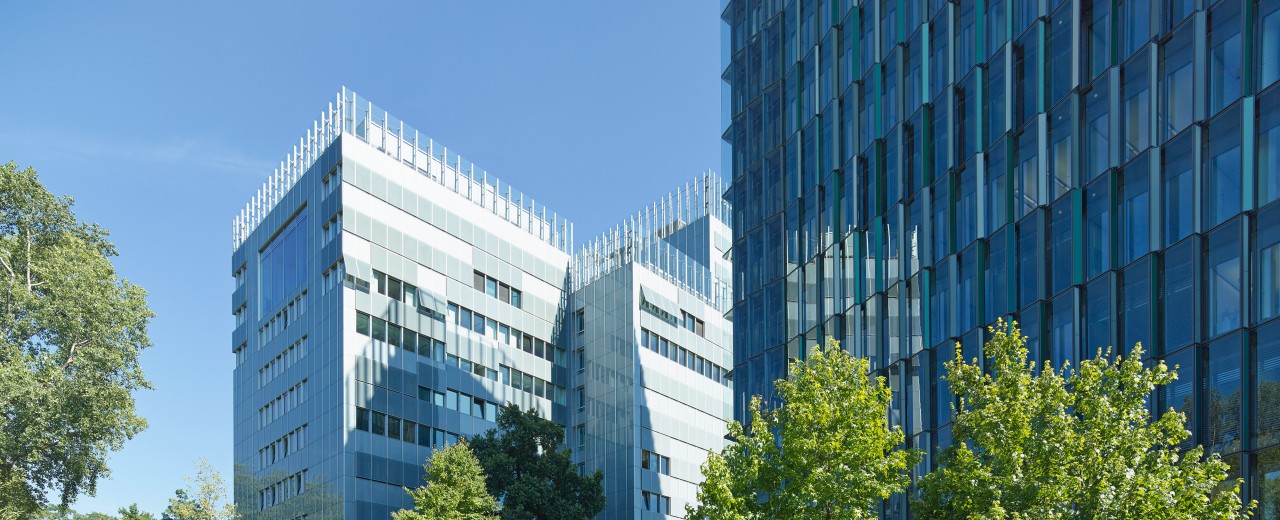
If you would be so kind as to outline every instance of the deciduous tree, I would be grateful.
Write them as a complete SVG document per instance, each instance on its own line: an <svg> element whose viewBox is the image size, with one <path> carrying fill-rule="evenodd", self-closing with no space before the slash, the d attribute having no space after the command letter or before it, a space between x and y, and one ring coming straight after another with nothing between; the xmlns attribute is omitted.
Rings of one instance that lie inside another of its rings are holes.
<svg viewBox="0 0 1280 520"><path fill-rule="evenodd" d="M1249 509L1240 502L1240 481L1227 481L1228 467L1216 454L1205 457L1201 446L1182 453L1178 445L1188 437L1183 414L1170 410L1154 421L1148 411L1148 399L1153 390L1174 380L1178 375L1160 362L1149 368L1142 363L1142 345L1137 345L1128 359L1103 353L1075 369L1030 363L1024 339L1015 324L998 323L986 345L986 371L976 360L964 361L957 344L957 359L946 364L948 382L957 399L952 445L941 455L941 467L921 479L917 515L926 519L1226 519L1247 518Z"/></svg>
<svg viewBox="0 0 1280 520"><path fill-rule="evenodd" d="M882 378L870 377L869 361L849 355L833 340L824 348L814 348L807 360L791 362L787 378L774 383L781 403L768 409L757 396L749 404L751 420L747 427L731 421L728 435L735 442L718 454L712 453L702 467L704 479L698 494L699 505L685 508L689 519L728 520L766 518L875 518L880 502L894 493L907 489L911 467L919 461L919 453L899 448L905 439L901 428L886 424L892 394Z"/></svg>
<svg viewBox="0 0 1280 520"><path fill-rule="evenodd" d="M510 520L584 520L594 516L604 509L605 503L602 483L603 475L598 471L591 475L580 475L571 460L569 449L560 449L565 436L564 428L538 415L534 410L522 411L514 403L499 409L496 429L489 430L485 435L472 439L471 446L485 471L489 493L502 502L502 518Z"/></svg>
<svg viewBox="0 0 1280 520"><path fill-rule="evenodd" d="M186 488L177 490L162 515L162 520L236 520L239 516L233 504L227 500L228 493L221 475L202 457L196 461L196 475L186 477L188 484Z"/></svg>
<svg viewBox="0 0 1280 520"><path fill-rule="evenodd" d="M69 197L55 197L42 186L34 169L19 170L14 163L0 165L0 515L30 516L43 509L53 496L63 506L71 504L82 493L94 494L98 480L109 474L106 457L147 426L145 420L136 415L133 391L150 388L137 361L141 350L150 345L146 326L153 315L145 302L146 292L118 276L110 260L117 253L104 228L77 220Z"/></svg>
<svg viewBox="0 0 1280 520"><path fill-rule="evenodd" d="M499 506L497 501L486 489L486 476L478 460L467 442L463 441L435 452L426 465L427 476L425 485L413 490L406 490L414 500L415 506L413 510L403 510L393 513L394 520L477 520L496 519Z"/></svg>

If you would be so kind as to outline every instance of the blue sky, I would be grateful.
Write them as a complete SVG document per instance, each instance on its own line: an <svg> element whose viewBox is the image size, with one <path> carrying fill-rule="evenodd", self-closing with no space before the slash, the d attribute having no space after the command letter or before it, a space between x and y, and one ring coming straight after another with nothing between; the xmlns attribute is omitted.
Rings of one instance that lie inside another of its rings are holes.
<svg viewBox="0 0 1280 520"><path fill-rule="evenodd" d="M133 502L158 514L198 457L207 456L229 482L232 463L229 236L233 217L343 84L575 222L578 243L721 161L720 1L599 2L562 0L553 2L400 2L370 6L321 2L85 3L9 2L0 17L0 67L6 79L0 80L0 161L36 167L50 191L74 196L79 217L107 227L122 255L115 261L120 274L148 289L155 318L142 366L157 389L137 395L140 412L151 426L111 457L112 478L100 482L97 497L81 497L74 509L109 512Z"/></svg>

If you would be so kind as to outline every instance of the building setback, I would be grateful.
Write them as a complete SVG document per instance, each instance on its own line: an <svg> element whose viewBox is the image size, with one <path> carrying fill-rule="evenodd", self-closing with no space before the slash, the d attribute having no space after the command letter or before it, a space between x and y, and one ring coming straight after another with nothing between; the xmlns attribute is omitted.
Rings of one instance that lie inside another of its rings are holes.
<svg viewBox="0 0 1280 520"><path fill-rule="evenodd" d="M729 410L727 279L728 212L717 177L700 179L706 208L677 210L675 199L653 206L664 213L644 221L644 229L628 224L627 247L647 247L645 255L609 254L598 247L616 243L603 236L574 256L572 225L345 88L239 216L233 226L234 400L235 501L247 518L389 518L390 512L413 505L402 488L421 485L424 465L432 450L493 428L498 407L512 402L563 425L581 471L604 470L609 508L601 518L636 518L656 512L683 511L683 502L693 498L704 453L721 446ZM652 333L672 341L666 360L646 349ZM689 321L654 322L651 306Z"/></svg>
<svg viewBox="0 0 1280 520"><path fill-rule="evenodd" d="M730 0L724 3L727 130L732 180L726 199L733 203L735 413L751 394L770 395L771 381L784 375L786 361L827 337L837 337L892 385L891 422L905 429L910 447L926 450L925 472L951 439L951 396L940 376L957 340L970 358L980 356L985 327L1004 315L1019 320L1033 359L1075 364L1112 344L1124 353L1141 341L1149 357L1179 366L1180 378L1155 395L1153 409L1185 411L1193 443L1223 455L1270 518L1280 475L1280 423L1274 412L1280 360L1280 204L1280 61L1280 3L1268 1L984 1ZM885 517L907 518L907 500L900 495L884 505Z"/></svg>

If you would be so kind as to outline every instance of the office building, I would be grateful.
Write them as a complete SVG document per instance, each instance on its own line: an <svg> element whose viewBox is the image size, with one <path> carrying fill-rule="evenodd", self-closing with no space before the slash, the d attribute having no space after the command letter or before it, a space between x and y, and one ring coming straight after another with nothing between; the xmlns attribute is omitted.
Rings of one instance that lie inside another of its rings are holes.
<svg viewBox="0 0 1280 520"><path fill-rule="evenodd" d="M1280 475L1280 423L1272 412L1280 368L1280 224L1280 69L1280 1L1164 1L730 0L724 3L726 110L733 217L735 412L740 420L747 395L771 393L771 381L784 375L786 362L827 337L836 337L888 379L893 391L891 421L905 429L910 447L926 450L925 472L951 439L951 399L941 373L958 340L969 357L979 357L987 326L1003 315L1018 319L1034 359L1073 364L1112 344L1124 352L1140 341L1150 357L1181 367L1179 380L1161 389L1152 407L1186 411L1193 442L1222 455L1246 482L1245 496L1271 505ZM906 517L906 499L900 496L885 504L886 517Z"/></svg>
<svg viewBox="0 0 1280 520"><path fill-rule="evenodd" d="M722 201L723 189L719 177L708 175L658 202L585 245L572 261L569 329L564 336L578 367L585 367L571 391L573 427L570 437L585 471L603 470L608 504L602 518L637 518L640 511L683 517L685 504L695 504L701 464L709 451L718 451L725 445L725 422L731 415L731 323L723 317L730 301L728 205Z"/></svg>
<svg viewBox="0 0 1280 520"><path fill-rule="evenodd" d="M717 179L699 180L701 209L664 202L642 231L629 222L624 240L601 239L575 255L572 224L345 88L234 221L232 267L235 283L233 298L235 500L246 518L389 518L390 512L413 505L403 488L422 485L423 465L434 449L493 428L498 407L513 402L582 434L568 441L583 471L605 470L609 509L602 518L633 518L675 508L691 495L705 450L719 448L728 411L729 327L720 314L728 298L728 228L714 218L728 218ZM661 334L677 357L656 360L647 334ZM650 307L680 315L685 321L655 322ZM626 244L612 254L598 247Z"/></svg>

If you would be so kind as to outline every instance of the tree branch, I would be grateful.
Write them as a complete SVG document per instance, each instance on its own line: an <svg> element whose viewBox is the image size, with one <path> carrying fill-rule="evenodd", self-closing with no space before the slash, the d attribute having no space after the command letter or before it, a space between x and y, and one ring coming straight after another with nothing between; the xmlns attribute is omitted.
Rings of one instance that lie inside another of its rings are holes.
<svg viewBox="0 0 1280 520"><path fill-rule="evenodd" d="M0 256L0 265L2 265L9 274L11 278L17 278L16 274L10 265L6 261L3 256Z"/></svg>
<svg viewBox="0 0 1280 520"><path fill-rule="evenodd" d="M68 359L64 362L60 368L60 371L65 372L72 365L75 358L75 351L78 346L81 346L86 342L82 341L78 341L70 344L69 347Z"/></svg>

